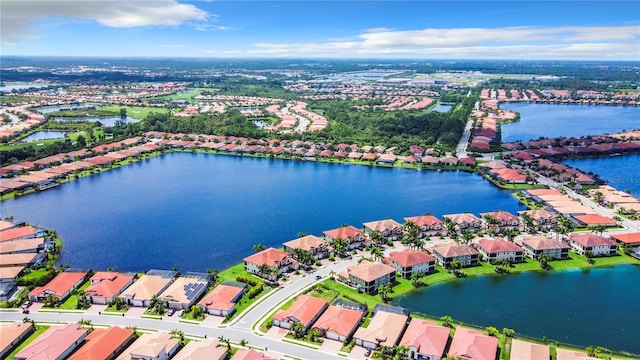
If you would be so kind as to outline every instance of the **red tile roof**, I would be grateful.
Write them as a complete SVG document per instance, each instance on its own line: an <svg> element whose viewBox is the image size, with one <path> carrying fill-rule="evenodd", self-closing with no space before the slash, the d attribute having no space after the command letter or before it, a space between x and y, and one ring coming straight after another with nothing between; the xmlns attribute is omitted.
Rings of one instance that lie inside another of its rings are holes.
<svg viewBox="0 0 640 360"><path fill-rule="evenodd" d="M92 283L84 292L92 296L113 297L119 294L128 283L133 280L133 276L123 274L115 272L98 272L90 279Z"/></svg>
<svg viewBox="0 0 640 360"><path fill-rule="evenodd" d="M27 359L31 360L42 359L57 359L70 348L75 347L87 334L87 330L83 329L80 325L74 324L68 324L64 326L53 326L40 335L32 342L22 350L15 355L15 359Z"/></svg>
<svg viewBox="0 0 640 360"><path fill-rule="evenodd" d="M299 322L304 326L308 326L315 316L316 317L329 303L324 299L317 298L305 295L300 295L288 309L279 311L274 314L273 319L281 321L285 319L289 319L294 322Z"/></svg>
<svg viewBox="0 0 640 360"><path fill-rule="evenodd" d="M570 241L576 242L584 247L603 246L615 246L618 244L614 241L606 238L592 233L584 233L580 234L574 233L570 235Z"/></svg>
<svg viewBox="0 0 640 360"><path fill-rule="evenodd" d="M559 241L553 239L549 239L543 236L538 236L540 237L528 238L523 240L523 244L525 244L535 250L540 250L559 249L557 248L563 249L567 249L570 247Z"/></svg>
<svg viewBox="0 0 640 360"><path fill-rule="evenodd" d="M508 241L498 238L493 240L487 239L482 239L478 242L478 246L483 249L489 254L493 253L512 252L518 252L518 251L522 252L523 250L521 247L512 242Z"/></svg>
<svg viewBox="0 0 640 360"><path fill-rule="evenodd" d="M363 235L361 230L349 225L335 229L324 231L324 234L334 239L339 238L345 239L357 237Z"/></svg>
<svg viewBox="0 0 640 360"><path fill-rule="evenodd" d="M400 342L400 346L416 347L418 353L429 355L434 355L440 357L444 354L446 345L448 344L450 329L442 326L441 326L429 321L412 318Z"/></svg>
<svg viewBox="0 0 640 360"><path fill-rule="evenodd" d="M405 222L411 221L417 225L422 227L423 226L430 227L436 225L441 225L442 221L436 217L432 215L424 215L420 216L408 217L404 218Z"/></svg>
<svg viewBox="0 0 640 360"><path fill-rule="evenodd" d="M219 310L224 310L228 311L236 304L231 301L239 295L243 290L243 288L228 285L220 284L212 291L201 300L198 304L204 307Z"/></svg>
<svg viewBox="0 0 640 360"><path fill-rule="evenodd" d="M268 357L262 353L252 349L239 349L234 355L231 359L232 360L275 360L272 358Z"/></svg>
<svg viewBox="0 0 640 360"><path fill-rule="evenodd" d="M457 357L476 360L495 360L498 346L498 339L494 337L486 336L482 332L461 327L458 327L455 332L448 354L452 357Z"/></svg>
<svg viewBox="0 0 640 360"><path fill-rule="evenodd" d="M466 245L461 245L454 244L450 245L437 246L433 248L433 252L440 254L444 258L456 257L460 256L471 255L476 255L479 253L471 247Z"/></svg>
<svg viewBox="0 0 640 360"><path fill-rule="evenodd" d="M596 214L589 214L585 215L577 215L573 217L585 225L601 225L614 226L617 224L616 221L608 217Z"/></svg>
<svg viewBox="0 0 640 360"><path fill-rule="evenodd" d="M289 257L289 253L273 248L269 248L254 254L243 259L243 261L255 264L259 266L265 264L271 267Z"/></svg>
<svg viewBox="0 0 640 360"><path fill-rule="evenodd" d="M34 288L29 294L31 296L37 296L46 292L52 294L56 296L60 296L69 291L72 287L83 279L87 274L86 272L62 272L45 285Z"/></svg>
<svg viewBox="0 0 640 360"><path fill-rule="evenodd" d="M402 251L392 252L389 255L389 259L394 262L397 263L403 267L407 267L425 263L430 262L435 262L436 258L424 252L410 249L406 249Z"/></svg>
<svg viewBox="0 0 640 360"><path fill-rule="evenodd" d="M321 316L315 323L313 327L325 331L332 331L341 336L347 336L353 332L354 328L358 326L360 321L363 317L364 313L360 311L336 306L329 306Z"/></svg>
<svg viewBox="0 0 640 360"><path fill-rule="evenodd" d="M636 232L634 233L630 233L611 235L612 238L618 241L632 246L635 245L640 245L640 232Z"/></svg>
<svg viewBox="0 0 640 360"><path fill-rule="evenodd" d="M86 337L86 343L70 357L67 360L99 360L106 359L113 355L121 346L129 341L133 336L133 330L120 328L120 327L116 326L104 329L96 329Z"/></svg>
<svg viewBox="0 0 640 360"><path fill-rule="evenodd" d="M20 227L7 229L0 232L0 242L12 240L30 236L35 236L36 233L36 229L30 226L22 226Z"/></svg>

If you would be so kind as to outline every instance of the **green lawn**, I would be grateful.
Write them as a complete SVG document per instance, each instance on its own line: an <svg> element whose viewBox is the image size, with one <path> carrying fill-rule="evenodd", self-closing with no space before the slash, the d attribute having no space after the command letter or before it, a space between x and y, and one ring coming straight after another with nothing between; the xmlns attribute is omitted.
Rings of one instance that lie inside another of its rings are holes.
<svg viewBox="0 0 640 360"><path fill-rule="evenodd" d="M73 310L77 309L78 297L79 296L74 295L72 295L68 297L66 301L61 304L60 304L58 308L61 309ZM83 291L88 288L91 284L90 280L87 280L86 282L81 285L79 289Z"/></svg>
<svg viewBox="0 0 640 360"><path fill-rule="evenodd" d="M124 106L127 110L127 116L137 119L145 120L149 113L155 112L153 113L167 114L169 113L169 108L150 107ZM98 108L100 111L114 115L120 115L120 110L123 106L113 105Z"/></svg>
<svg viewBox="0 0 640 360"><path fill-rule="evenodd" d="M44 332L50 327L48 326L36 326L36 330L28 337L6 357L6 359L10 359L14 358L15 355L27 346L32 342L40 335Z"/></svg>

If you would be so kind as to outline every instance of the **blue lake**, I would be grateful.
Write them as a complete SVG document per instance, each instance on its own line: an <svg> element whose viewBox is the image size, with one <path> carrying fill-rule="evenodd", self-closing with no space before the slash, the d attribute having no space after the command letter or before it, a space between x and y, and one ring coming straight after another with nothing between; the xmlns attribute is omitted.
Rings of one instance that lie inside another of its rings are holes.
<svg viewBox="0 0 640 360"><path fill-rule="evenodd" d="M570 159L562 162L585 172L591 172L598 175L610 185L621 191L628 191L636 197L640 197L640 154L632 154L628 155L594 158Z"/></svg>
<svg viewBox="0 0 640 360"><path fill-rule="evenodd" d="M476 213L502 209L513 213L524 209L508 191L500 190L479 176L463 172L439 172L378 168L364 166L276 160L195 153L169 153L164 155L68 183L56 188L0 203L0 217L11 215L16 219L57 230L64 242L61 263L77 267L99 269L115 266L122 270L138 271L153 268L177 268L182 271L201 271L211 268L222 269L239 262L252 252L252 246L258 243L278 247L284 242L296 238L299 232L321 235L325 231L346 223L361 227L363 222L389 217L403 223L403 218L429 212L437 216L465 211Z"/></svg>
<svg viewBox="0 0 640 360"><path fill-rule="evenodd" d="M35 108L37 111L43 114L46 114L63 110L69 110L85 108L92 108L96 106L93 104L66 104L64 105L52 106L48 106Z"/></svg>
<svg viewBox="0 0 640 360"><path fill-rule="evenodd" d="M117 121L121 121L125 123L133 123L141 121L135 118L127 117L123 118L119 116L114 116L112 117L98 117L100 118L92 117L56 117L53 119L54 121L65 122L69 121L80 122L99 122L105 126L111 127L115 125Z"/></svg>
<svg viewBox="0 0 640 360"><path fill-rule="evenodd" d="M612 134L626 130L636 129L640 128L640 107L620 106L604 106L561 104L509 103L503 103L499 106L504 109L520 112L521 118L519 122L502 124L502 142L527 141L541 137L552 138L560 136L569 137L575 137L608 133Z"/></svg>
<svg viewBox="0 0 640 360"><path fill-rule="evenodd" d="M452 105L448 105L438 104L430 111L441 112L447 112L451 110L453 106Z"/></svg>
<svg viewBox="0 0 640 360"><path fill-rule="evenodd" d="M66 133L67 132L59 131L38 131L22 139L21 142L27 142L40 140L53 139L57 139L64 138Z"/></svg>
<svg viewBox="0 0 640 360"><path fill-rule="evenodd" d="M531 272L506 276L484 276L438 284L397 299L396 303L413 311L437 317L448 315L456 320L485 327L494 326L499 329L506 327L514 329L517 333L540 339L545 336L551 341L577 345L582 348L593 345L640 354L640 310L636 304L640 296L640 266L624 265L610 268L599 268L587 271L575 270L555 272Z"/></svg>

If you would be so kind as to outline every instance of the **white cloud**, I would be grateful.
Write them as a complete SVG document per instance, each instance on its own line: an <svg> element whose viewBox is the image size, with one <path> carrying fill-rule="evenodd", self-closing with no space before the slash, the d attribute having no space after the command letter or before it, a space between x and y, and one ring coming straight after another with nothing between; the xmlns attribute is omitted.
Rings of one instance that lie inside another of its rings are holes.
<svg viewBox="0 0 640 360"><path fill-rule="evenodd" d="M394 31L380 28L376 29L367 29L356 38L343 41L330 41L322 43L259 43L253 44L254 49L247 52L248 56L311 57L350 57L355 56L370 57L383 56L410 57L414 56L440 58L493 58L552 59L604 59L637 60L640 56L640 25L630 26L586 27L528 27L480 28L430 29L403 31Z"/></svg>
<svg viewBox="0 0 640 360"><path fill-rule="evenodd" d="M41 36L41 32L37 30L37 25L41 20L53 17L59 17L94 20L99 23L108 27L123 28L146 26L177 26L190 21L206 21L211 15L193 5L179 3L175 0L149 0L141 1L119 0L7 0L1 0L0 5L0 12L2 45L10 45Z"/></svg>

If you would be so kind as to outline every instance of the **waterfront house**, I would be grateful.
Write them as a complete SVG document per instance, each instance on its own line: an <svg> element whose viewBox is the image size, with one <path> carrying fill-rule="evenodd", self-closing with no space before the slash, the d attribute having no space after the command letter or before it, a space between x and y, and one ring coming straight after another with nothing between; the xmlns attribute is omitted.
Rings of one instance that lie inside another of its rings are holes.
<svg viewBox="0 0 640 360"><path fill-rule="evenodd" d="M612 239L617 242L621 245L629 248L640 247L640 232L635 232L633 233L628 233L611 235Z"/></svg>
<svg viewBox="0 0 640 360"><path fill-rule="evenodd" d="M235 311L235 305L239 299L244 295L245 288L244 284L239 283L237 284L220 284L215 288L198 303L198 306L202 307L207 314L222 316L232 315Z"/></svg>
<svg viewBox="0 0 640 360"><path fill-rule="evenodd" d="M318 329L322 335L328 339L344 342L352 336L363 319L365 314L364 312L356 309L352 309L340 306L330 305L313 325L313 329Z"/></svg>
<svg viewBox="0 0 640 360"><path fill-rule="evenodd" d="M220 340L210 338L206 339L193 340L186 344L171 360L198 360L202 359L211 360L223 360L228 358L229 349L225 346L220 346Z"/></svg>
<svg viewBox="0 0 640 360"><path fill-rule="evenodd" d="M7 354L9 353L33 332L30 323L19 321L21 322L4 323L0 324L0 358L5 359Z"/></svg>
<svg viewBox="0 0 640 360"><path fill-rule="evenodd" d="M394 284L396 280L395 275L396 269L388 265L378 262L361 261L361 263L347 267L347 269L338 273L338 279L343 282L367 294L373 294L377 292L379 287L388 284Z"/></svg>
<svg viewBox="0 0 640 360"><path fill-rule="evenodd" d="M453 261L460 261L465 266L472 266L478 264L479 256L479 252L471 247L466 245L456 244L446 245L438 246L433 248L433 254L436 258L438 263L447 269Z"/></svg>
<svg viewBox="0 0 640 360"><path fill-rule="evenodd" d="M433 322L420 319L412 318L399 344L401 346L409 347L409 358L417 360L420 359L441 360L444 355L446 347L449 341L449 337L450 329L446 327L440 326Z"/></svg>
<svg viewBox="0 0 640 360"><path fill-rule="evenodd" d="M524 251L521 247L512 242L499 238L491 240L489 239L483 239L479 240L477 248L487 262L493 263L497 261L521 262L525 259L523 257Z"/></svg>
<svg viewBox="0 0 640 360"><path fill-rule="evenodd" d="M395 310L393 307L377 305L373 312L372 318L367 328L360 327L354 335L356 345L369 349L375 349L381 345L393 347L399 342L401 336L404 331L409 319L408 313L402 309Z"/></svg>
<svg viewBox="0 0 640 360"><path fill-rule="evenodd" d="M403 236L402 229L402 225L394 220L390 219L386 219L382 220L369 222L364 223L364 230L365 234L371 238L371 233L375 231L379 232L383 236L386 241L392 241L399 240Z"/></svg>
<svg viewBox="0 0 640 360"><path fill-rule="evenodd" d="M597 359L586 354L588 353L568 349L558 348L556 350L556 360L592 360Z"/></svg>
<svg viewBox="0 0 640 360"><path fill-rule="evenodd" d="M137 339L118 356L116 360L148 359L159 360L168 360L171 356L175 354L179 347L181 341L177 338L173 338L168 332L156 332L154 333L144 333Z"/></svg>
<svg viewBox="0 0 640 360"><path fill-rule="evenodd" d="M557 224L557 215L547 210L543 209L539 209L535 210L527 210L518 212L521 217L526 213L531 219L533 225L538 226L542 228L550 229Z"/></svg>
<svg viewBox="0 0 640 360"><path fill-rule="evenodd" d="M110 303L128 287L134 282L134 276L115 272L107 272L101 271L95 273L90 279L91 285L84 291L86 298L94 304L101 304L105 305Z"/></svg>
<svg viewBox="0 0 640 360"><path fill-rule="evenodd" d="M325 238L327 242L332 243L336 239L340 238L346 241L349 249L354 249L370 245L370 241L364 237L363 232L359 229L353 226L349 225L350 226L344 226L336 229L328 230L323 232Z"/></svg>
<svg viewBox="0 0 640 360"><path fill-rule="evenodd" d="M391 252L388 257L389 265L396 269L403 278L411 278L412 274L429 273L435 271L436 261L435 257L424 252L410 249L406 249L402 251Z"/></svg>
<svg viewBox="0 0 640 360"><path fill-rule="evenodd" d="M12 284L18 281L18 278L22 275L25 268L24 266L11 266L9 267L0 267L0 285ZM7 296L10 291L7 287L6 289L2 288L8 292L4 293L0 293L0 297ZM1 301L5 301L9 299L0 300Z"/></svg>
<svg viewBox="0 0 640 360"><path fill-rule="evenodd" d="M442 221L436 217L432 215L424 215L420 216L408 217L404 218L405 222L406 223L410 221L420 227L420 231L417 236L420 238L432 236L437 236L441 234L442 226Z"/></svg>
<svg viewBox="0 0 640 360"><path fill-rule="evenodd" d="M14 356L13 360L36 360L40 359L61 360L65 358L77 348L88 334L88 332L78 324L68 324L61 326L56 325L51 327L41 334L32 342Z"/></svg>
<svg viewBox="0 0 640 360"><path fill-rule="evenodd" d="M36 238L24 239L0 242L0 255L15 254L34 253L38 253L49 250L53 247L54 243L45 239L47 238L41 237Z"/></svg>
<svg viewBox="0 0 640 360"><path fill-rule="evenodd" d="M480 331L464 328L459 326L456 329L448 352L448 356L454 358L461 358L471 360L496 360L498 345L498 340L496 337L486 336Z"/></svg>
<svg viewBox="0 0 640 360"><path fill-rule="evenodd" d="M522 241L522 245L525 255L533 259L537 259L540 255L544 253L552 259L564 259L568 258L569 245L568 246L561 242L556 240L547 238L543 236L539 236L537 237L532 237L526 238Z"/></svg>
<svg viewBox="0 0 640 360"><path fill-rule="evenodd" d="M480 213L482 219L486 228L488 229L493 227L497 230L508 230L515 229L521 231L524 229L520 226L520 222L518 217L508 212L504 211L496 211L492 212Z"/></svg>
<svg viewBox="0 0 640 360"><path fill-rule="evenodd" d="M147 307L153 297L158 295L161 293L171 285L177 276L177 272L170 271L164 272L156 270L151 270L143 275L123 292L118 296L125 300L127 304L138 307Z"/></svg>
<svg viewBox="0 0 640 360"><path fill-rule="evenodd" d="M85 339L85 343L67 360L76 360L99 359L111 360L115 358L115 355L125 348L131 341L134 335L134 331L130 329L125 329L115 326L107 328L93 330Z"/></svg>
<svg viewBox="0 0 640 360"><path fill-rule="evenodd" d="M613 227L617 225L617 222L611 218L597 214L586 214L584 215L577 215L572 217L580 224L578 225L586 227L589 226L594 226L603 225L609 227Z"/></svg>
<svg viewBox="0 0 640 360"><path fill-rule="evenodd" d="M199 298L206 292L208 284L207 276L183 275L171 283L164 291L159 294L159 298L166 303L168 308L173 309L187 309L194 305Z"/></svg>
<svg viewBox="0 0 640 360"><path fill-rule="evenodd" d="M327 300L306 295L300 295L287 310L278 310L272 317L273 325L290 330L292 324L297 322L304 326L305 330L310 328L310 327L320 316L328 306Z"/></svg>
<svg viewBox="0 0 640 360"><path fill-rule="evenodd" d="M275 360L275 359L268 357L264 354L261 352L251 349L238 349L236 353L234 355L230 360Z"/></svg>
<svg viewBox="0 0 640 360"><path fill-rule="evenodd" d="M308 235L294 240L289 241L284 243L284 250L290 254L294 253L295 249L300 249L308 252L316 259L321 259L326 258L332 255L332 251L330 249L326 240L313 235Z"/></svg>
<svg viewBox="0 0 640 360"><path fill-rule="evenodd" d="M586 256L589 251L591 256L600 256L604 255L608 256L617 254L617 243L614 241L592 233L572 233L569 238L569 242L573 250L580 255Z"/></svg>
<svg viewBox="0 0 640 360"><path fill-rule="evenodd" d="M545 344L538 344L516 339L512 339L511 345L511 349L510 358L516 360L514 359L523 360L536 360L543 359L547 360L550 359L550 353L549 346Z"/></svg>
<svg viewBox="0 0 640 360"><path fill-rule="evenodd" d="M16 254L3 254L0 257L0 268L4 267L8 267L41 265L47 258L47 254L27 253L20 253Z"/></svg>
<svg viewBox="0 0 640 360"><path fill-rule="evenodd" d="M448 219L454 223L458 232L467 231L477 232L481 230L482 220L474 215L469 213L460 213L456 214L448 214L443 216L443 218Z"/></svg>
<svg viewBox="0 0 640 360"><path fill-rule="evenodd" d="M273 248L269 248L264 250L243 259L245 271L265 278L270 280L275 281L280 274L293 270L298 269L298 262L292 258L289 253ZM265 273L264 269L266 267L270 268L270 273Z"/></svg>
<svg viewBox="0 0 640 360"><path fill-rule="evenodd" d="M25 226L15 227L0 231L0 242L10 241L13 240L28 239L36 237L44 237L45 235L43 231L35 229L34 227L27 225Z"/></svg>
<svg viewBox="0 0 640 360"><path fill-rule="evenodd" d="M62 302L71 294L72 290L80 286L85 280L88 273L86 272L62 272L55 277L45 285L43 286L36 287L28 293L29 300L36 302L41 302L45 300L50 294L59 300L58 301Z"/></svg>

